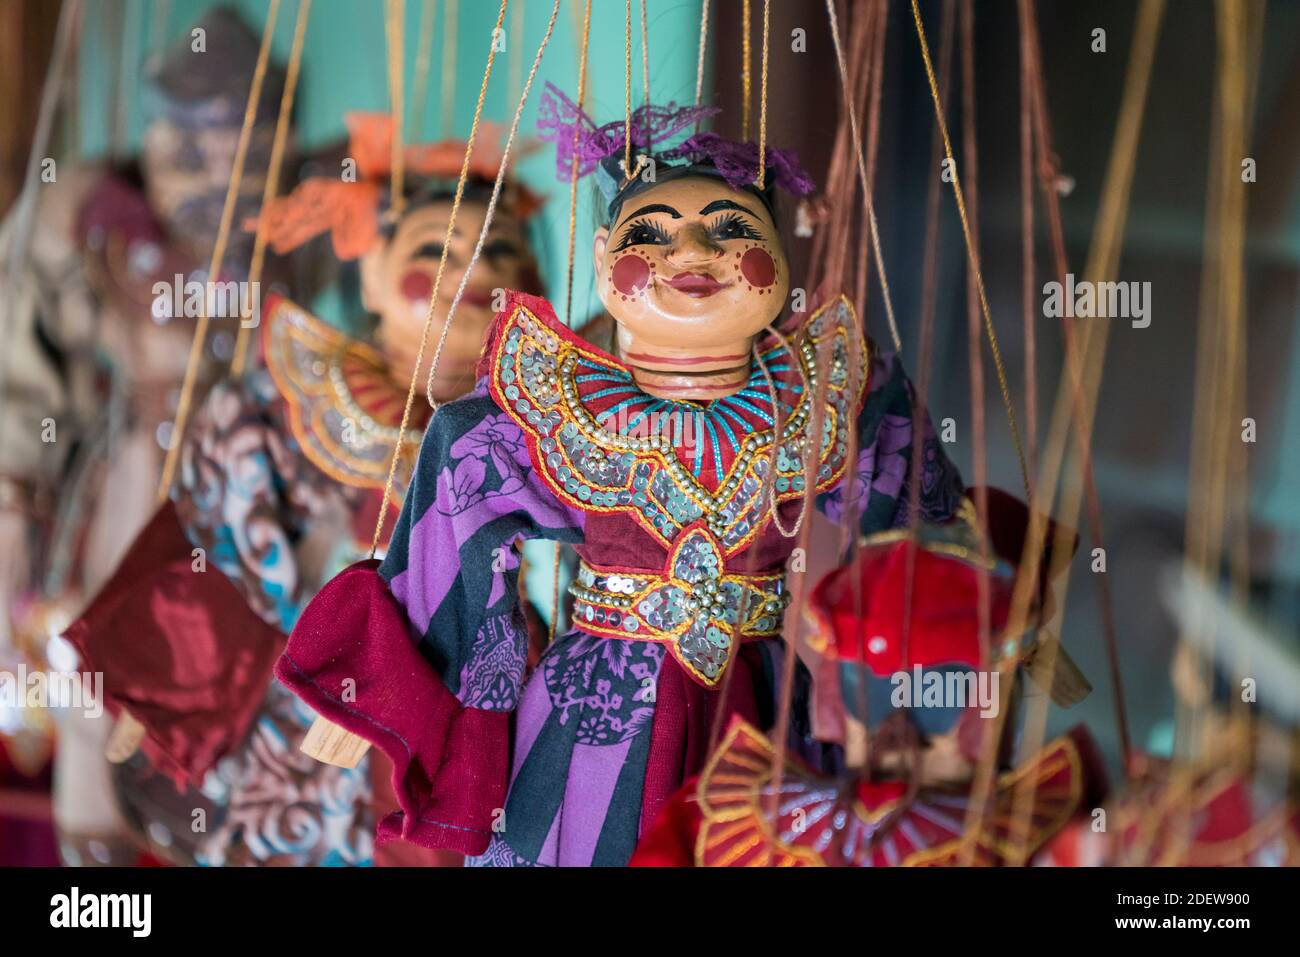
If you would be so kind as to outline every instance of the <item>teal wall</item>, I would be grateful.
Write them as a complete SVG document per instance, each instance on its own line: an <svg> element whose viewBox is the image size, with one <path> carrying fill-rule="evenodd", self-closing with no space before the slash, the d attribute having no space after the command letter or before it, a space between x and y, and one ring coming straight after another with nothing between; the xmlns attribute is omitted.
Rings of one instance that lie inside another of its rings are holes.
<svg viewBox="0 0 1300 957"><path fill-rule="evenodd" d="M297 109L299 139L307 148L344 136L343 115L350 110L388 110L388 67L383 0L314 0L307 30ZM123 117L128 148L138 143L142 125L139 67L162 35L170 42L184 35L213 0L125 0L117 27L107 21L108 3L87 2L86 42L80 84L79 152L92 157L106 153L117 106L109 101L112 95L110 46L132 62L124 63L120 82L128 108ZM700 0L647 0L652 99L687 101L694 97ZM624 107L624 4L608 0L593 0L589 65L589 110L599 123L621 118ZM563 301L567 254L568 184L555 181L554 150L547 144L520 162L520 174L531 186L551 199L538 222L542 274L552 298ZM452 136L468 134L499 4L486 0L459 0ZM508 126L518 94L510 89L510 59L518 60L521 86L543 35L552 7L550 0L512 0L510 7L523 2L523 37L510 35L515 13L506 13L506 52L497 54L483 118ZM547 79L573 97L578 75L582 0L561 0L556 26L532 90L520 133L533 132L538 98ZM589 183L581 183L578 214L574 317L588 316L596 307L591 291L590 227L593 221ZM444 128L439 116L446 79L443 75L443 21L447 0L437 0L422 139L440 139ZM413 101L419 24L425 0L405 0L405 84L408 109ZM297 0L282 0L274 39L274 53L283 63L290 54ZM633 104L641 100L640 1L633 2ZM269 5L267 0L231 0L257 33L264 28ZM513 47L522 42L522 57Z"/></svg>

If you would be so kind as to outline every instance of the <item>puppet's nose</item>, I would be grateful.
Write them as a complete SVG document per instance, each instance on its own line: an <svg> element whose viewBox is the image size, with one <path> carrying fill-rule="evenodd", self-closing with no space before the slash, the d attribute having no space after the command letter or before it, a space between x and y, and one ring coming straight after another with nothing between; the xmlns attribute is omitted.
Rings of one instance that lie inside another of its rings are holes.
<svg viewBox="0 0 1300 957"><path fill-rule="evenodd" d="M716 260L722 253L722 248L709 234L701 224L683 227L679 232L667 257L671 263L680 267L704 264Z"/></svg>

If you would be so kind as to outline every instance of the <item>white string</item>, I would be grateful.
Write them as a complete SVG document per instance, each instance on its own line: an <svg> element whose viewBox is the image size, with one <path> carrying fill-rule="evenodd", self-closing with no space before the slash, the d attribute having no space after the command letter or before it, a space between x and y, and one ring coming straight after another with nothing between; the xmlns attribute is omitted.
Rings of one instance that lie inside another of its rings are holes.
<svg viewBox="0 0 1300 957"><path fill-rule="evenodd" d="M788 530L782 525L775 493L775 480L779 448L783 440L779 406L779 399L774 380L758 349L756 340L752 345L755 360L763 374L771 397L773 420L773 440L767 479L768 487L762 498L768 498L773 525L784 538L793 538L798 535L805 519L808 497L806 491L801 497L801 506L799 516L793 527ZM787 340L772 324L767 327L786 350L794 367L798 370L804 395L810 404L817 398L810 393L808 381L803 369L802 359L792 348Z"/></svg>
<svg viewBox="0 0 1300 957"><path fill-rule="evenodd" d="M709 10L710 0L702 0L701 22L698 52L696 85L695 92L695 103L697 107L701 104L703 91L705 59L708 32Z"/></svg>
<svg viewBox="0 0 1300 957"><path fill-rule="evenodd" d="M896 350L901 352L902 347L883 258L873 202L868 189L865 159L853 99L851 95L833 0L826 0L828 15L845 104L849 116L860 181L863 193L864 206L868 216L874 258L881 277L882 291L890 333Z"/></svg>
<svg viewBox="0 0 1300 957"><path fill-rule="evenodd" d="M523 89L502 154L500 165L477 242L448 311L432 360L426 387L426 397L435 410L441 405L432 399L432 389L440 359L454 317L474 268L479 259L494 218L495 211L505 178L511 152L526 104L545 49L551 37L561 4L561 0L555 0L547 27L538 49Z"/></svg>

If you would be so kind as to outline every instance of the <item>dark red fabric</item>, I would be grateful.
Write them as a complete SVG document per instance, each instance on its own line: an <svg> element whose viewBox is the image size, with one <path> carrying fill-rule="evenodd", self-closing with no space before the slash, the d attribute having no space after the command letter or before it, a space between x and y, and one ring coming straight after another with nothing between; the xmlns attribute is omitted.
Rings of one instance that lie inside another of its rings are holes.
<svg viewBox="0 0 1300 957"><path fill-rule="evenodd" d="M488 847L495 810L504 808L509 766L509 714L463 707L420 653L410 633L408 618L377 570L379 562L371 559L351 566L326 585L303 612L274 671L281 681L322 716L381 748L393 765L392 785L400 808L379 822L379 843L400 838L424 846L480 855Z"/></svg>
<svg viewBox="0 0 1300 957"><path fill-rule="evenodd" d="M655 818L640 840L628 866L634 867L694 867L694 852L702 819L695 798L699 777L690 778L669 800Z"/></svg>
<svg viewBox="0 0 1300 957"><path fill-rule="evenodd" d="M156 767L181 784L200 785L205 772L242 742L264 697L284 636L256 615L227 576L210 564L202 572L194 570L192 548L182 529L172 502L162 505L136 539L110 580L65 635L80 653L83 671L102 673L106 704L114 714L127 709L147 729L142 749Z"/></svg>
<svg viewBox="0 0 1300 957"><path fill-rule="evenodd" d="M374 865L380 867L459 867L464 865L464 855L458 852L424 847L401 840L389 840L376 846L374 853ZM394 771L393 765L381 749L371 751L369 758L369 779L372 791L371 806L379 819L400 810L392 782Z"/></svg>
<svg viewBox="0 0 1300 957"><path fill-rule="evenodd" d="M851 563L835 570L817 583L809 602L833 630L830 654L843 661L863 661L877 677L920 666L957 663L980 666L978 570L962 559L929 550L908 538L863 548ZM1010 607L1012 582L1005 577L990 578L992 628L995 634L1004 629ZM910 615L906 607L909 562L914 557ZM906 632L906 661L903 653Z"/></svg>
<svg viewBox="0 0 1300 957"><path fill-rule="evenodd" d="M643 789L640 828L643 833L655 820L661 809L686 779L702 770L707 759L714 718L722 693L701 687L671 656L666 656L658 681L650 747ZM732 666L736 671L731 678L726 705L728 712L724 727L737 715L756 726L761 724L757 701L756 684L762 673L761 657L757 647L743 645Z"/></svg>
<svg viewBox="0 0 1300 957"><path fill-rule="evenodd" d="M11 759L5 742L0 739L0 867L57 866L60 862L52 817L51 791L51 764L47 764L37 775L30 776L21 771Z"/></svg>
<svg viewBox="0 0 1300 957"><path fill-rule="evenodd" d="M1014 495L994 487L986 487L988 507L988 527L990 544L995 554L1018 569L1028 534L1031 514L1027 505ZM1039 595L1040 601L1046 593L1058 523L1048 518L1044 540L1044 548L1040 564L1039 583ZM1078 547L1079 537L1076 531L1067 529L1067 538L1072 556ZM979 487L973 487L966 493L975 502ZM1043 618L1050 616L1045 610Z"/></svg>

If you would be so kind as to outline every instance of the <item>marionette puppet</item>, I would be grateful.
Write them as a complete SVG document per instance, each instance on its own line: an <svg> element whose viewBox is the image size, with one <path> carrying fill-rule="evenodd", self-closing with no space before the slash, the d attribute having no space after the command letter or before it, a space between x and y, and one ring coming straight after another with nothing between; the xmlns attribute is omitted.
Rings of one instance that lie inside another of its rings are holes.
<svg viewBox="0 0 1300 957"><path fill-rule="evenodd" d="M585 343L557 320L549 302L531 295L513 294L493 330L474 393L438 409L427 431L387 558L355 565L326 586L302 615L275 670L283 682L332 724L377 745L393 760L400 810L379 824L379 837L461 850L486 865L625 865L659 807L704 760L710 725L719 707L759 725L770 712L786 592L785 567L809 475L818 506L837 517L846 511L842 487L851 431L858 437L862 529L868 533L897 523L911 442L926 442L923 511L939 522L953 514L963 489L926 423L912 422L912 391L897 362L867 350L848 302L839 298L803 320L788 338L773 327L785 309L790 273L775 219L773 185L803 194L812 186L792 155L768 149L760 172L758 148L705 133L669 145L701 112L642 106L624 123L597 126L562 94L550 87L542 100L542 136L558 144L560 176L596 174L607 220L593 237L597 292L614 321L621 361ZM531 537L571 542L580 556L571 630L557 638L527 681L517 604L515 544ZM633 177L626 174L632 149L641 157Z"/></svg>
<svg viewBox="0 0 1300 957"><path fill-rule="evenodd" d="M259 49L259 39L229 7L213 9L193 26L204 31L206 51L191 50L191 31L148 65L145 91L146 122L138 161L84 167L60 160L54 181L43 182L21 272L7 298L12 308L0 416L0 615L0 648L9 629L30 670L76 667L46 653L52 639L104 582L154 508L153 490L168 443L192 329L183 317L157 307L156 284L205 280ZM79 711L60 723L55 764L54 813L64 859L73 864L131 863L138 855L114 809L109 771L102 757L110 722ZM269 64L256 105L248 153L249 168L266 169L284 76L280 66ZM251 241L233 236L222 280L240 280ZM255 212L264 183L249 175L235 199L243 214ZM232 333L214 334L204 354L204 369L227 357ZM16 212L0 230L0 246L7 250L22 242Z"/></svg>
<svg viewBox="0 0 1300 957"><path fill-rule="evenodd" d="M832 667L816 690L819 708L836 712L845 766L836 776L819 772L786 751L777 756L773 742L751 723L735 719L700 775L687 783L661 812L633 855L633 866L827 866L1016 865L1032 862L1062 829L1095 806L1105 788L1099 758L1085 729L1078 727L1012 768L1006 764L1014 723L997 747L999 775L970 840L965 840L976 768L1001 699L1013 707L1017 694L1001 695L1000 681L1018 681L1019 666L1037 650L1033 638L1006 632L1014 575L1008 562L983 555L968 508L962 520L943 526L883 532L866 537L852 563L828 574L815 586L807 606L809 646ZM988 576L991 650L981 653L979 579L981 571ZM1018 794L1033 787L1020 828L1015 827Z"/></svg>
<svg viewBox="0 0 1300 957"><path fill-rule="evenodd" d="M103 671L109 706L126 711L144 727L143 750L118 774L118 793L139 831L170 859L212 865L363 864L371 861L374 804L384 806L388 770L373 798L366 765L345 769L314 762L297 748L315 716L271 677L271 666L303 606L330 576L367 554L394 453L399 460L391 499L401 502L424 421L417 416L403 435L402 416L433 288L466 145L454 142L406 146L400 207L391 192L392 124L390 115L354 114L348 120L357 179L311 178L267 209L269 243L285 253L316 237L328 234L336 258L359 265L363 305L379 317L373 343L352 340L283 297L266 302L259 331L264 364L242 378L219 381L187 431L176 490L131 549L112 580L68 634L89 669ZM535 288L538 281L525 226L538 201L516 183L502 197L432 385L436 396L449 399L468 390L492 313L493 289ZM451 238L438 303L443 310L467 270L502 154L481 132ZM195 806L210 813L207 828L194 838L190 819ZM180 796L163 774L189 790Z"/></svg>
<svg viewBox="0 0 1300 957"><path fill-rule="evenodd" d="M1189 640L1180 642L1171 664L1171 679L1180 711L1176 756L1135 755L1125 784L1104 806L1105 818L1073 826L1057 843L1059 862L1085 866L1154 866L1231 867L1300 865L1300 776L1295 757L1300 711L1300 642L1293 624L1296 591L1256 582L1254 590L1280 610L1287 600L1292 606L1291 620L1230 601L1181 568L1165 580L1164 596Z"/></svg>

